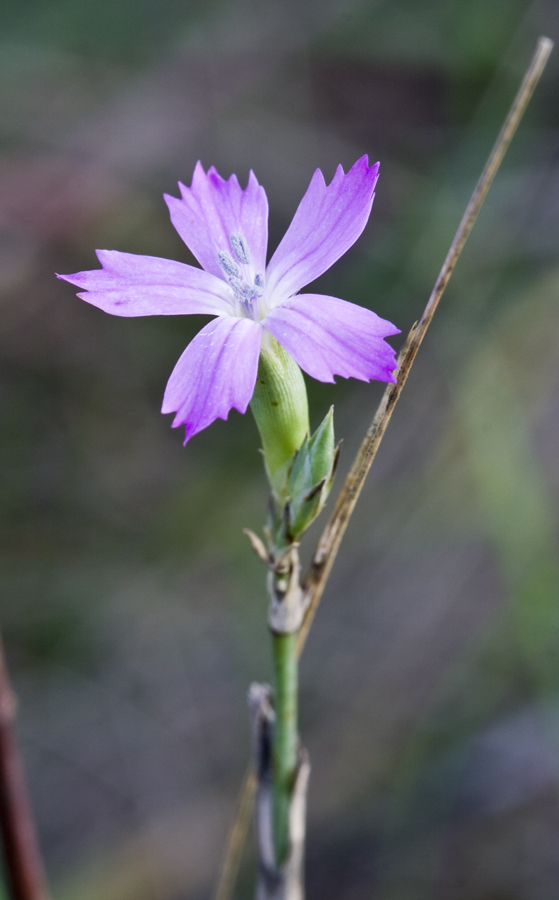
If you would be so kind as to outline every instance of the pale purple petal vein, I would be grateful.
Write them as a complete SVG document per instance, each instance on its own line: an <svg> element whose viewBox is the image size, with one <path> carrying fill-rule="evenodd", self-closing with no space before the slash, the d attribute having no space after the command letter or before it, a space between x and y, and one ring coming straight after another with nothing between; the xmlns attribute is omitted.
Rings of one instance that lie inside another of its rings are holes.
<svg viewBox="0 0 559 900"><path fill-rule="evenodd" d="M255 271L263 273L265 269L268 232L268 204L266 194L251 170L246 190L241 189L236 176L232 175L226 182L212 166L206 174L199 161L195 167L191 188L179 183L182 199L164 194L171 216L172 223L193 254L206 271L222 278L223 274L218 262L218 252L231 250L230 235L234 233L243 234L249 247Z"/></svg>
<svg viewBox="0 0 559 900"><path fill-rule="evenodd" d="M172 427L186 426L185 442L218 418L226 419L232 407L244 414L252 397L256 380L263 328L258 322L243 318L223 317L214 320L204 327L186 348L176 365L167 384L162 407L162 413L177 412Z"/></svg>
<svg viewBox="0 0 559 900"><path fill-rule="evenodd" d="M286 233L270 261L267 272L267 285L275 305L288 298L325 272L352 246L361 234L368 220L373 202L375 185L378 179L379 163L369 167L367 156L362 156L347 173L339 165L330 184L326 185L322 171L317 169Z"/></svg>
<svg viewBox="0 0 559 900"><path fill-rule="evenodd" d="M96 252L103 268L58 277L86 290L78 296L108 313L126 317L154 315L202 314L226 315L231 312L230 294L224 282L201 269L178 262L161 258L101 250Z"/></svg>
<svg viewBox="0 0 559 900"><path fill-rule="evenodd" d="M302 294L292 298L280 306L274 307L263 320L262 324L291 355L305 372L319 381L334 382L334 376L351 377L366 381L377 379L390 382L396 381L392 372L396 369L395 351L383 340L386 336L400 332L391 323L367 309L337 298L313 294Z"/></svg>

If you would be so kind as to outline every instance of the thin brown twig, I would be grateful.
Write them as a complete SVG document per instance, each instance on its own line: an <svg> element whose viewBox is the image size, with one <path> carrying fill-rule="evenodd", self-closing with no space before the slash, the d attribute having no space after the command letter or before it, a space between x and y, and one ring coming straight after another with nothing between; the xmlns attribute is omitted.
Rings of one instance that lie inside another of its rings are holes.
<svg viewBox="0 0 559 900"><path fill-rule="evenodd" d="M472 195L442 267L421 319L413 325L399 355L397 381L387 386L376 413L338 496L333 512L323 532L303 584L308 600L308 607L298 638L298 654L302 652L342 539L369 470L385 432L420 346L490 187L544 69L553 46L553 41L546 37L540 37L520 87ZM241 802L226 851L215 900L227 900L231 897L250 820L255 780L250 768L241 793Z"/></svg>
<svg viewBox="0 0 559 900"><path fill-rule="evenodd" d="M376 414L363 440L353 464L341 490L330 519L323 532L304 584L310 602L299 634L298 647L301 653L343 536L369 470L408 376L410 369L492 182L527 106L553 47L553 41L545 37L540 37L534 54L502 128L466 209L420 321L413 325L399 357L399 368L396 382L387 386Z"/></svg>
<svg viewBox="0 0 559 900"><path fill-rule="evenodd" d="M15 718L16 702L9 681L2 644L0 639L0 824L3 841L5 868L11 900L48 900L46 881L25 781L23 766L15 731Z"/></svg>
<svg viewBox="0 0 559 900"><path fill-rule="evenodd" d="M214 900L227 900L232 896L239 869L253 807L257 783L254 767L251 762L248 767L239 796L238 808L236 816L228 836L227 849L220 875L220 879Z"/></svg>

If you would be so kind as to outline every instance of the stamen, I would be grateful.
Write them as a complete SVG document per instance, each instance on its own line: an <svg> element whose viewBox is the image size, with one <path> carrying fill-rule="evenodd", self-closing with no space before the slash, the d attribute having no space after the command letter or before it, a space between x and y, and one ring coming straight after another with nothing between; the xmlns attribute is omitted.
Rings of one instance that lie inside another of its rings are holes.
<svg viewBox="0 0 559 900"><path fill-rule="evenodd" d="M242 302L251 301L257 294L256 288L251 287L239 278L230 278L230 284L237 299L238 299Z"/></svg>
<svg viewBox="0 0 559 900"><path fill-rule="evenodd" d="M240 275L240 269L231 256L227 251L218 251L218 260L219 264L229 278L238 278Z"/></svg>
<svg viewBox="0 0 559 900"><path fill-rule="evenodd" d="M255 299L263 295L264 276L260 274L255 275L253 285L248 284L242 276L240 267L228 251L219 251L217 255L219 264L225 274L234 296L247 316L253 319L258 320L258 304ZM250 255L247 243L243 235L239 233L233 233L229 238L236 258L239 263L246 265L250 264Z"/></svg>
<svg viewBox="0 0 559 900"><path fill-rule="evenodd" d="M240 233L235 232L230 235L230 243L235 257L239 263L249 265L251 261L249 248L245 237Z"/></svg>
<svg viewBox="0 0 559 900"><path fill-rule="evenodd" d="M258 296L258 292L254 287L250 287L247 283L238 278L230 278L230 284L236 298L240 303L246 315L253 319L256 318L256 313L253 300Z"/></svg>

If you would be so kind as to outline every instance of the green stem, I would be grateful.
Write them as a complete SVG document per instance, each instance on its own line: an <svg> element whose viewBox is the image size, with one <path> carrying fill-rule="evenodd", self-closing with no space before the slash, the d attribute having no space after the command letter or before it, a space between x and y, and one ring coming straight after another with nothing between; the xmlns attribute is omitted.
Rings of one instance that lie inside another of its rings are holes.
<svg viewBox="0 0 559 900"><path fill-rule="evenodd" d="M276 687L275 700L275 717L273 748L274 804L273 817L276 864L281 865L287 857L289 849L289 814L297 761L298 738L297 733L298 670L297 657L297 634L273 634L273 649Z"/></svg>

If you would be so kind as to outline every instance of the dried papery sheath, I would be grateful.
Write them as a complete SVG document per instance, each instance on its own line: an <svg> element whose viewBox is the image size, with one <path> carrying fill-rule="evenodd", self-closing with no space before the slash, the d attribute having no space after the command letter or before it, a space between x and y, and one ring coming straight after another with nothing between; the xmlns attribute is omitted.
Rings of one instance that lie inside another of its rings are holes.
<svg viewBox="0 0 559 900"><path fill-rule="evenodd" d="M333 382L336 375L364 380L394 381L395 352L383 339L399 330L373 312L337 298L298 291L322 274L348 250L364 230L371 210L379 165L369 166L365 155L346 174L339 165L329 186L317 169L286 233L266 267L268 203L265 193L252 172L243 191L235 175L225 181L212 166L206 173L199 162L195 168L191 188L179 183L181 198L166 196L172 222L202 268L165 259L106 250L96 251L103 268L59 276L83 289L79 297L107 312L122 316L209 314L217 317L201 330L181 356L167 384L162 411L175 414L173 427L185 425L185 442L216 419L226 419L232 407L244 414L254 393L260 364L278 343L294 365L320 381ZM308 430L294 424L282 441L298 448ZM268 470L275 470L277 461L269 439L263 435ZM255 413L262 434L259 400L255 397ZM301 421L306 416L302 408L295 418Z"/></svg>

